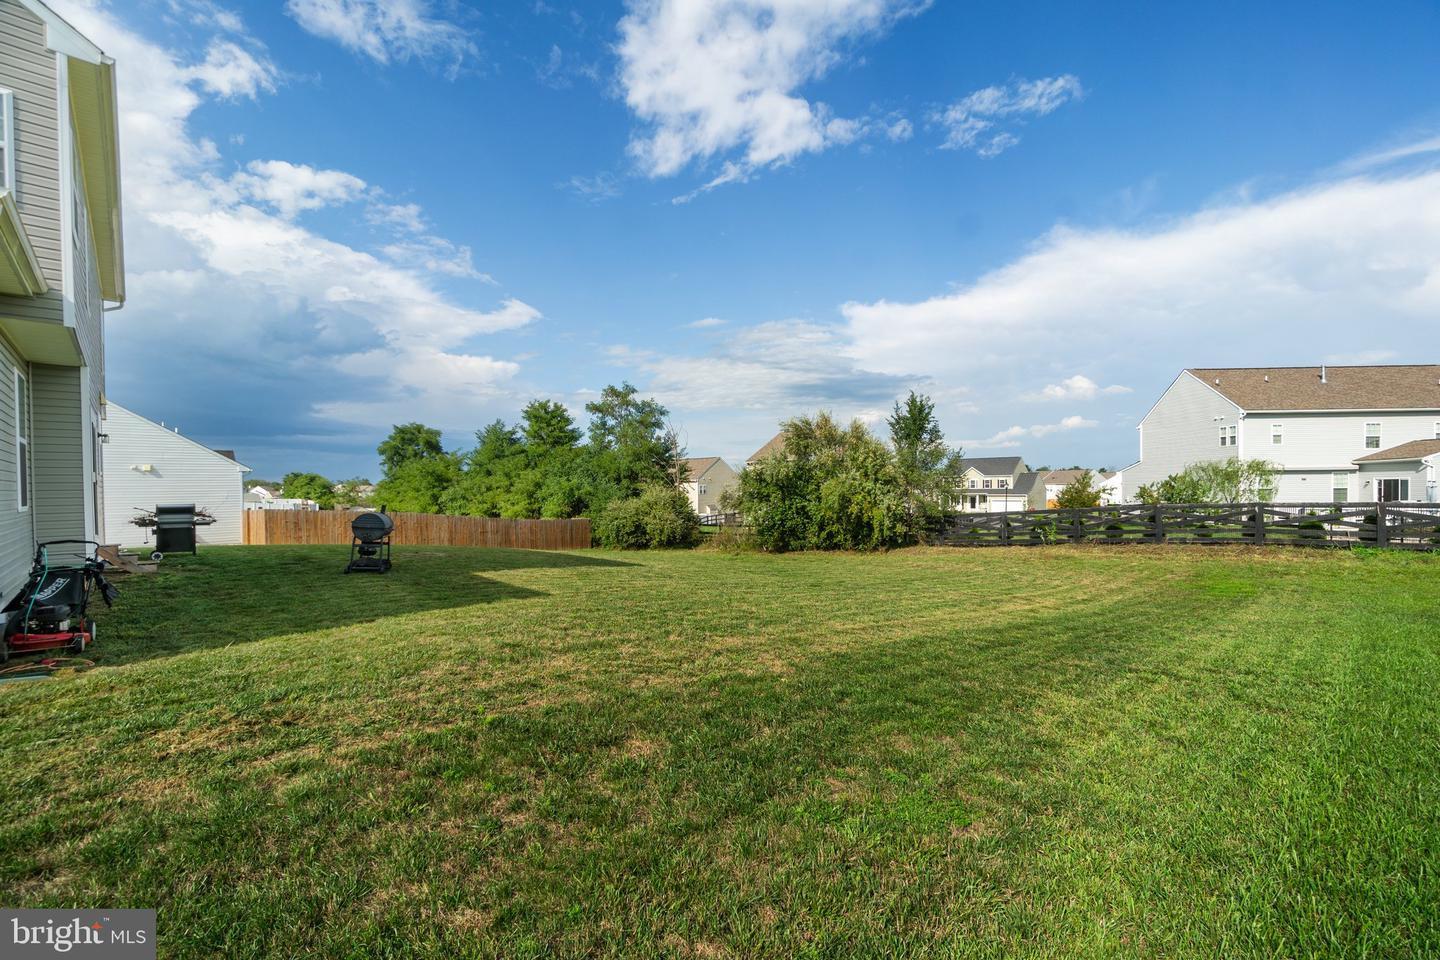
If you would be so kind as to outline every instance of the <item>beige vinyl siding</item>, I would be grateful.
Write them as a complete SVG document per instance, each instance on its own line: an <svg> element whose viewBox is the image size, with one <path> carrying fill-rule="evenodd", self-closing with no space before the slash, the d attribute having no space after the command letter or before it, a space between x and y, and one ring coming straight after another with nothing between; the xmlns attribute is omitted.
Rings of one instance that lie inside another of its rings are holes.
<svg viewBox="0 0 1440 960"><path fill-rule="evenodd" d="M83 445L86 441L82 411L81 368L34 364L31 368L33 512L36 537L42 540L85 537L85 503L88 482L83 463Z"/></svg>
<svg viewBox="0 0 1440 960"><path fill-rule="evenodd" d="M45 47L45 26L15 0L0 0L0 86L12 91L15 111L16 181L15 201L23 224L51 291L40 297L28 298L0 296L0 312L23 319L63 323L61 183L59 148L57 57Z"/></svg>
<svg viewBox="0 0 1440 960"><path fill-rule="evenodd" d="M21 511L18 506L15 377L17 369L23 370L23 364L5 342L0 339L0 591L7 600L23 583L27 574L33 542L30 511Z"/></svg>
<svg viewBox="0 0 1440 960"><path fill-rule="evenodd" d="M211 512L217 523L197 528L197 538L201 544L238 544L243 542L243 474L239 464L183 436L177 434L112 402L108 406L106 428L110 440L105 445L104 497L111 506L106 512L105 541L133 547L153 542L151 535L130 523L138 507L146 509L165 503L192 503Z"/></svg>
<svg viewBox="0 0 1440 960"><path fill-rule="evenodd" d="M1239 455L1243 450L1245 456L1255 455L1243 446L1219 446L1219 427L1238 426L1239 411L1236 406L1190 374L1182 373L1165 392L1140 424L1141 460L1123 473L1124 500L1134 500L1139 486L1155 483L1193 463L1226 459Z"/></svg>

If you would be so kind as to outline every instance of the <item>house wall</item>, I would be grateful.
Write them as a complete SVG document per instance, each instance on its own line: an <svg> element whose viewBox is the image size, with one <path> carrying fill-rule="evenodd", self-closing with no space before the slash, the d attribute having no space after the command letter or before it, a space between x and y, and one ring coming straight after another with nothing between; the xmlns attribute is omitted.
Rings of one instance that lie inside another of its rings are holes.
<svg viewBox="0 0 1440 960"><path fill-rule="evenodd" d="M107 412L105 455L108 467L104 475L105 499L111 506L106 515L105 542L136 547L153 542L152 531L139 529L130 522L138 510L166 503L193 503L210 511L216 518L216 524L197 528L197 541L207 544L234 544L243 543L244 473L239 464L113 403ZM148 463L153 470L144 473L137 467Z"/></svg>
<svg viewBox="0 0 1440 960"><path fill-rule="evenodd" d="M36 539L86 538L86 502L89 478L85 469L82 368L33 364L31 368L33 509Z"/></svg>
<svg viewBox="0 0 1440 960"><path fill-rule="evenodd" d="M52 288L44 296L29 298L0 295L0 312L23 319L63 323L63 276L60 147L58 111L57 55L45 47L45 25L15 0L0 0L0 86L12 90L15 113L16 173L15 203L44 275Z"/></svg>
<svg viewBox="0 0 1440 960"><path fill-rule="evenodd" d="M1377 452L1365 446L1365 423L1376 422L1381 424L1380 450L1415 440L1434 439L1440 435L1440 411L1407 413L1260 413L1248 413L1241 424L1242 446L1244 457L1266 459L1292 471L1355 471L1354 459ZM1271 441L1272 424L1282 424L1283 442L1277 445Z"/></svg>
<svg viewBox="0 0 1440 960"><path fill-rule="evenodd" d="M702 477L687 482L683 485L693 509L700 515L723 512L720 503L720 498L723 493L738 486L738 474L722 460L711 466Z"/></svg>
<svg viewBox="0 0 1440 960"><path fill-rule="evenodd" d="M32 511L20 511L19 504L16 427L15 376L17 369L24 370L25 365L5 341L0 338L0 592L6 601L25 581L33 546Z"/></svg>
<svg viewBox="0 0 1440 960"><path fill-rule="evenodd" d="M1355 478L1359 493L1353 498L1359 502L1373 502L1378 499L1380 488L1379 480L1383 478L1404 478L1409 480L1409 501L1434 502L1438 494L1434 485L1434 469L1420 460L1383 463L1372 463L1360 464Z"/></svg>
<svg viewBox="0 0 1440 960"><path fill-rule="evenodd" d="M1140 486L1155 483L1193 463L1245 455L1245 446L1220 448L1219 443L1219 426L1238 425L1239 410L1236 406L1190 374L1182 373L1165 392L1139 425L1140 461L1124 471L1122 479L1123 499L1133 501Z"/></svg>

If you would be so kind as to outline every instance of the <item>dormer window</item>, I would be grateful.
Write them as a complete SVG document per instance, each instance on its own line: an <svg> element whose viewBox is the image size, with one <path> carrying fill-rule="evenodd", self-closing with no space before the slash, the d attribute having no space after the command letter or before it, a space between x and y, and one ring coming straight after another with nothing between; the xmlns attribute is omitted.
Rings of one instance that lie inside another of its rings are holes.
<svg viewBox="0 0 1440 960"><path fill-rule="evenodd" d="M14 165L14 116L13 93L5 89L0 89L0 190L7 190L13 193L15 180Z"/></svg>

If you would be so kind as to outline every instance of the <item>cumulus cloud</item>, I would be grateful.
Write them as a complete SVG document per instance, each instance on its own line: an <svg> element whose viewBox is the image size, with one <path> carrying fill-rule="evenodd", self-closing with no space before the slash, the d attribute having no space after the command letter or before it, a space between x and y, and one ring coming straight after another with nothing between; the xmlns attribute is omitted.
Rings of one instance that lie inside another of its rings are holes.
<svg viewBox="0 0 1440 960"><path fill-rule="evenodd" d="M693 329L706 329L713 328L725 325L726 321L724 319L713 317L706 317L687 324L687 327Z"/></svg>
<svg viewBox="0 0 1440 960"><path fill-rule="evenodd" d="M965 440L959 445L966 449L984 449L1015 448L1021 446L1024 440L1042 438L1059 432L1098 427L1098 421L1072 415L1056 423L1033 425L1028 427L1014 426L997 432L984 440Z"/></svg>
<svg viewBox="0 0 1440 960"><path fill-rule="evenodd" d="M366 189L366 182L343 171L325 169L319 170L305 164L295 164L281 159L249 162L245 171L233 176L228 183L239 196L270 205L284 218L292 219L302 211L319 209L328 205L348 203L360 198Z"/></svg>
<svg viewBox="0 0 1440 960"><path fill-rule="evenodd" d="M1075 76L1068 74L1034 80L1019 80L1006 85L983 88L932 114L931 120L945 131L942 148L971 150L984 157L995 156L1019 142L1019 137L1010 129L1027 118L1047 115L1068 101L1083 97L1083 88Z"/></svg>
<svg viewBox="0 0 1440 960"><path fill-rule="evenodd" d="M1056 384L1048 384L1039 391L1025 395L1025 399L1034 400L1090 400L1102 395L1126 394L1131 392L1131 388L1120 385L1101 387L1093 380L1081 374L1076 374Z"/></svg>
<svg viewBox="0 0 1440 960"><path fill-rule="evenodd" d="M611 348L611 358L649 374L649 388L666 404L680 411L719 407L758 411L773 411L780 417L821 407L834 407L849 414L881 404L887 405L914 379L867 370L844 356L843 334L834 327L796 319L757 324L735 331L710 355L699 357L674 356L623 347Z"/></svg>
<svg viewBox="0 0 1440 960"><path fill-rule="evenodd" d="M627 105L647 128L633 137L628 148L644 173L653 177L673 175L693 163L725 156L727 164L707 186L739 181L753 171L854 140L864 128L863 122L834 116L827 104L809 102L799 90L843 61L846 45L884 32L897 18L922 10L925 4L896 0L635 0L620 24L621 81Z"/></svg>
<svg viewBox="0 0 1440 960"><path fill-rule="evenodd" d="M197 82L206 91L224 99L247 98L254 99L261 93L275 93L279 73L274 64L262 54L254 53L231 40L215 40L209 45L204 61L188 68L185 73Z"/></svg>
<svg viewBox="0 0 1440 960"><path fill-rule="evenodd" d="M315 36L333 41L380 64L418 60L447 59L450 75L454 76L465 59L477 56L478 51L468 32L457 24L433 16L425 0L288 0L286 11L301 27Z"/></svg>
<svg viewBox="0 0 1440 960"><path fill-rule="evenodd" d="M468 249L433 244L423 235L410 238L427 256L379 256L302 226L296 214L335 203L366 202L367 214L407 232L425 225L418 206L380 203L378 189L343 171L325 170L290 160L256 161L228 178L216 172L223 162L215 144L192 133L189 120L206 95L226 96L179 53L145 40L104 9L76 3L61 12L124 65L119 72L122 162L126 175L127 266L130 291L124 335L111 342L110 390L116 397L148 389L134 364L135 345L164 337L184 337L190 361L181 378L188 386L153 401L192 409L217 408L217 416L234 416L233 407L217 400L216 371L257 399L245 415L254 419L273 398L280 407L269 429L278 434L348 430L333 419L349 409L376 425L412 418L411 407L437 412L436 425L471 427L518 368L475 349L475 339L537 322L540 310L512 297L487 310L457 303L438 290L436 275L475 274ZM345 405L359 395L388 409Z"/></svg>
<svg viewBox="0 0 1440 960"><path fill-rule="evenodd" d="M1036 344L1052 357L1130 356L1144 369L1178 369L1204 363L1292 362L1312 344L1352 340L1360 323L1369 331L1412 330L1440 315L1440 203L1440 171L1381 179L1359 178L1321 184L1266 199L1227 205L1140 230L1056 228L1016 260L948 292L913 302L849 302L842 307L851 354L876 370L960 377L994 364L1034 364ZM1391 349L1383 339L1371 349Z"/></svg>

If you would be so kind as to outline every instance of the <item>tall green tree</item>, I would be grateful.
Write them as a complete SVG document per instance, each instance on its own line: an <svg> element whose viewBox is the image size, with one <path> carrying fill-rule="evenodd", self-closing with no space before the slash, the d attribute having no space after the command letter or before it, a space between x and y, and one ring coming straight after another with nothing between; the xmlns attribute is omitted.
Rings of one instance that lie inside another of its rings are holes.
<svg viewBox="0 0 1440 960"><path fill-rule="evenodd" d="M668 410L652 398L640 398L635 387L627 382L619 386L606 386L598 400L587 403L586 408L591 417L588 431L590 444L596 456L594 467L601 478L607 479L618 489L621 496L634 496L647 483L672 482L677 470L678 445L666 422Z"/></svg>
<svg viewBox="0 0 1440 960"><path fill-rule="evenodd" d="M1091 508L1100 506L1101 492L1095 485L1095 475L1088 468L1058 492L1055 505L1060 508Z"/></svg>
<svg viewBox="0 0 1440 960"><path fill-rule="evenodd" d="M288 498L307 499L315 501L322 509L331 509L335 503L335 496L332 483L321 474L310 472L292 472L286 474L282 482L282 496Z"/></svg>
<svg viewBox="0 0 1440 960"><path fill-rule="evenodd" d="M937 517L950 507L954 496L954 477L959 474L961 454L947 445L935 414L935 403L927 396L910 391L904 402L896 401L892 414L887 421L907 512L915 525Z"/></svg>
<svg viewBox="0 0 1440 960"><path fill-rule="evenodd" d="M376 448L387 476L405 463L415 460L443 456L444 452L441 440L441 432L417 422L394 425L391 434Z"/></svg>
<svg viewBox="0 0 1440 960"><path fill-rule="evenodd" d="M537 459L555 450L573 447L580 442L582 435L566 407L559 402L545 399L537 399L530 402L523 410L521 416L521 430L525 444L533 458Z"/></svg>

